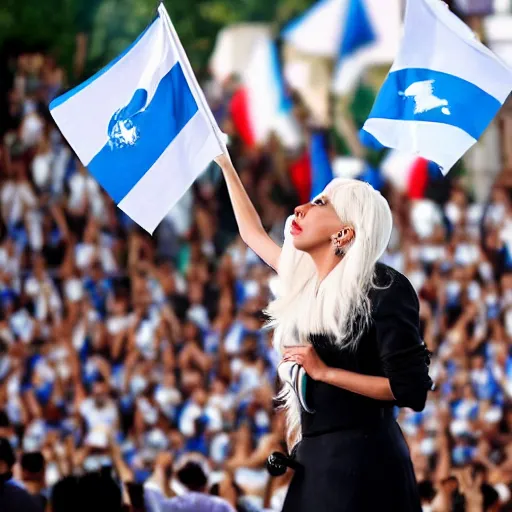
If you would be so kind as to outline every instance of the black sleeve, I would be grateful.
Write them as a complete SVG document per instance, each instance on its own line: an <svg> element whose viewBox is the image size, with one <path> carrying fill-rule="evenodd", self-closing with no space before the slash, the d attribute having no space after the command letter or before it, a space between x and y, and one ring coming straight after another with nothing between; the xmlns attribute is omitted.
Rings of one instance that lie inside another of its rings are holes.
<svg viewBox="0 0 512 512"><path fill-rule="evenodd" d="M397 405L401 407L409 407L418 412L422 411L425 405L428 391L432 389L433 383L429 376L430 352L421 338L419 328L419 302L415 291L405 276L396 273L390 286L383 290L379 290L375 298L373 313L376 329L378 350L384 374L390 381L391 389Z"/></svg>

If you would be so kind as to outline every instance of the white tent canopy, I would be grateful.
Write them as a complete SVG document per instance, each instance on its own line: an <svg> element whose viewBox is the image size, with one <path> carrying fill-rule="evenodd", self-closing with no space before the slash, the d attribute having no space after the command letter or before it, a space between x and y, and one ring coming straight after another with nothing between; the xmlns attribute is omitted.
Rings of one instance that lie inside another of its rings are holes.
<svg viewBox="0 0 512 512"><path fill-rule="evenodd" d="M241 24L232 25L221 30L217 36L216 43L209 63L211 71L214 77L218 82L222 82L227 79L230 75L235 74L243 75L244 71L258 41L262 39L271 37L271 31L269 25L261 23L243 23Z"/></svg>

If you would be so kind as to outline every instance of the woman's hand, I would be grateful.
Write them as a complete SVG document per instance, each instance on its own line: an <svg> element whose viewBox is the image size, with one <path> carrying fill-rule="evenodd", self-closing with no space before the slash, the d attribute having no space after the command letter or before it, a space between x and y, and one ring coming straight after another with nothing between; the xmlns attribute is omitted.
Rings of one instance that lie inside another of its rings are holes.
<svg viewBox="0 0 512 512"><path fill-rule="evenodd" d="M307 374L314 380L322 380L328 367L320 358L312 346L308 345L309 346L300 346L288 347L285 351L283 357L283 361L295 362L303 367Z"/></svg>
<svg viewBox="0 0 512 512"><path fill-rule="evenodd" d="M230 157L229 153L226 152L216 157L214 160L219 166L223 170L231 166L232 166L231 158Z"/></svg>

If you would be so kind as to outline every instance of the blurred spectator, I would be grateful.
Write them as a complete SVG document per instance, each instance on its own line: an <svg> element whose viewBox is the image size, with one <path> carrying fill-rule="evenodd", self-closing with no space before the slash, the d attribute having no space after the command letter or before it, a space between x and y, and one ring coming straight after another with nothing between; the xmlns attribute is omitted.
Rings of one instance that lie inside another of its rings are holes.
<svg viewBox="0 0 512 512"><path fill-rule="evenodd" d="M4 438L0 438L0 509L3 512L25 511L30 512L44 512L44 506L36 499L24 489L22 485L13 479L13 467L16 461L14 452L8 440Z"/></svg>
<svg viewBox="0 0 512 512"><path fill-rule="evenodd" d="M186 490L185 494L170 499L166 499L160 494L153 490L146 490L149 495L147 498L149 512L160 512L179 510L185 512L194 512L198 511L211 512L235 512L233 507L226 501L219 497L206 494L207 484L207 477L203 469L200 464L194 461L189 461L178 470L177 475L179 482L184 486Z"/></svg>
<svg viewBox="0 0 512 512"><path fill-rule="evenodd" d="M121 512L123 508L122 492L119 486L107 472L94 473L87 473L79 477L67 477L56 483L52 496L51 508L52 512L57 512L71 510L75 510L78 512L88 512L92 511L105 512Z"/></svg>
<svg viewBox="0 0 512 512"><path fill-rule="evenodd" d="M29 452L22 455L20 464L21 468L21 478L25 488L36 500L40 505L42 510L45 510L48 500L46 485L46 477L45 473L46 469L46 464L44 456L41 452Z"/></svg>

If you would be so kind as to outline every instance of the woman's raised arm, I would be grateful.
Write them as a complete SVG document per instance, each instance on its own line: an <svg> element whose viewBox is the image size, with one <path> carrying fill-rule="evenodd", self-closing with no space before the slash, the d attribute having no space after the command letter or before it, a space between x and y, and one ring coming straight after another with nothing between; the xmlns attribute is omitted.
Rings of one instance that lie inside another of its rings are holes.
<svg viewBox="0 0 512 512"><path fill-rule="evenodd" d="M261 220L248 195L228 155L224 154L214 159L221 168L226 181L229 194L235 215L241 237L246 244L262 259L276 271L281 249L270 237L266 232L262 224Z"/></svg>

